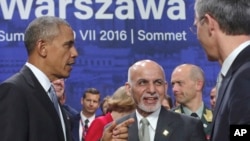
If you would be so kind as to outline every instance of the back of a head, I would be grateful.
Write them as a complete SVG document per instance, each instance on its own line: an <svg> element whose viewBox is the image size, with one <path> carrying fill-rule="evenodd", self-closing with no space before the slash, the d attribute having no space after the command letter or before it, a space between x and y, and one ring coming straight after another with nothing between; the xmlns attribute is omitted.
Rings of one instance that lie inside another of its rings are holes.
<svg viewBox="0 0 250 141"><path fill-rule="evenodd" d="M114 93L108 100L109 108L109 110L113 111L122 112L130 112L134 110L136 108L135 103L132 97L128 95L126 91L125 86L122 86L118 88Z"/></svg>
<svg viewBox="0 0 250 141"><path fill-rule="evenodd" d="M206 14L208 14L215 19L218 23L222 31L229 35L250 35L250 0L196 0L195 7L195 11L198 17L199 18L203 17Z"/></svg>

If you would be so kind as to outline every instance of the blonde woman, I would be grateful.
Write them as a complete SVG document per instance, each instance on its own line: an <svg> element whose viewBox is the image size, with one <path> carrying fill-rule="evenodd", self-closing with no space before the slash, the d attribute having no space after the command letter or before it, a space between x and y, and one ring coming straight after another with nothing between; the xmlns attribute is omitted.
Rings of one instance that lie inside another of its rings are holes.
<svg viewBox="0 0 250 141"><path fill-rule="evenodd" d="M105 114L107 115L101 116L95 119L89 128L87 134L85 138L85 141L95 141L99 140L102 136L102 135L105 125L126 115L127 115L135 110L136 107L135 106L134 100L126 93L125 86L122 86L118 88L111 97L107 100L108 104L108 111L111 111Z"/></svg>

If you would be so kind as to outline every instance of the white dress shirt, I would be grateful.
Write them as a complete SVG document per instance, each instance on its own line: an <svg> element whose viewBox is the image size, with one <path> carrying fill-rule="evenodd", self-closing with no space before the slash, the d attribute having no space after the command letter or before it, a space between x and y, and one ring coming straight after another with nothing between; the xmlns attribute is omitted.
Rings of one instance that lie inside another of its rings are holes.
<svg viewBox="0 0 250 141"><path fill-rule="evenodd" d="M161 107L159 108L154 112L148 116L146 117L145 117L149 122L150 123L149 127L150 141L154 141L155 134L156 130L157 124L158 119L161 108ZM142 127L141 126L141 123L140 122L143 117L142 118L142 114L141 116L137 110L136 109L136 113L138 128Z"/></svg>

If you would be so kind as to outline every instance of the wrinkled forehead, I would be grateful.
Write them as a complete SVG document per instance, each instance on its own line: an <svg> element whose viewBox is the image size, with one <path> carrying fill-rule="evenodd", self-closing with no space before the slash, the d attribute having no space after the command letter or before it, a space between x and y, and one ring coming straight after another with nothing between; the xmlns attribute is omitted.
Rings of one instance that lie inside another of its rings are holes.
<svg viewBox="0 0 250 141"><path fill-rule="evenodd" d="M165 74L163 70L159 65L152 63L147 63L144 62L136 64L131 68L131 77L135 79L145 79L152 80L161 79L165 81Z"/></svg>

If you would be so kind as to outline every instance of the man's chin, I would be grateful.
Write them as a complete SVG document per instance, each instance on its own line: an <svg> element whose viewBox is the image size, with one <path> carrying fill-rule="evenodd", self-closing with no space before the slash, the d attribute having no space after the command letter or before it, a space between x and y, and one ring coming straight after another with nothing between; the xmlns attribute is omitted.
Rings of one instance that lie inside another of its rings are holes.
<svg viewBox="0 0 250 141"><path fill-rule="evenodd" d="M139 108L145 112L150 113L154 112L159 109L161 105L159 104L154 105L150 106L146 105L141 105L140 103Z"/></svg>

